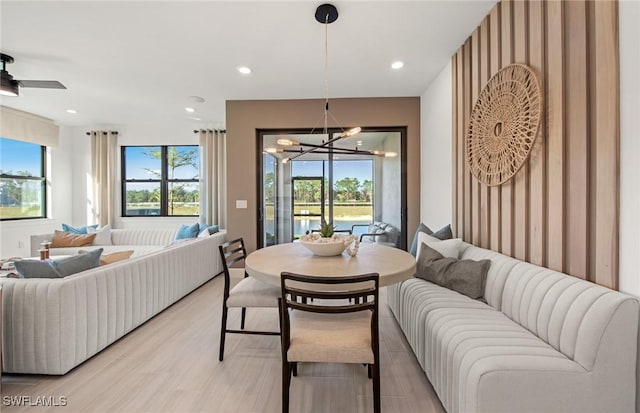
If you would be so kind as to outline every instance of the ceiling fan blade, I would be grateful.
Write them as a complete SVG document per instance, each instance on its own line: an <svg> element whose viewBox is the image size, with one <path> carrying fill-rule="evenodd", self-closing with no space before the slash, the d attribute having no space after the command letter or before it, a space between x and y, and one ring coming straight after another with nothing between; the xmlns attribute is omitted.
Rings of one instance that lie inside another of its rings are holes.
<svg viewBox="0 0 640 413"><path fill-rule="evenodd" d="M64 85L57 81L30 80L19 80L19 82L22 87L33 88L40 88L61 89L67 89Z"/></svg>

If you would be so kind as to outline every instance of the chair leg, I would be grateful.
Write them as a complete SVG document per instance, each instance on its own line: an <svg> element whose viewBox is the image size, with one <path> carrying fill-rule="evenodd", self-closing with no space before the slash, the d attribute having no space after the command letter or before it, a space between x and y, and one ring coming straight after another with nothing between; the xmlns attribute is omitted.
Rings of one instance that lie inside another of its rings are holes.
<svg viewBox="0 0 640 413"><path fill-rule="evenodd" d="M241 314L241 329L244 329L245 325L246 311L246 307L242 307Z"/></svg>
<svg viewBox="0 0 640 413"><path fill-rule="evenodd" d="M370 364L367 365L368 374L368 378L371 379L372 379L372 365Z"/></svg>
<svg viewBox="0 0 640 413"><path fill-rule="evenodd" d="M225 341L227 325L227 317L228 309L226 305L227 304L223 304L222 316L221 325L221 333L220 342L219 357L219 361L223 361L225 345Z"/></svg>
<svg viewBox="0 0 640 413"><path fill-rule="evenodd" d="M292 364L291 362L292 368L292 372L293 376L297 376L297 364L298 366L297 362L293 362Z"/></svg>
<svg viewBox="0 0 640 413"><path fill-rule="evenodd" d="M291 368L289 363L285 360L283 360L282 371L282 413L289 413L289 394L291 378Z"/></svg>
<svg viewBox="0 0 640 413"><path fill-rule="evenodd" d="M372 365L373 375L373 383L374 413L381 413L380 388L380 376L379 363L375 363L377 364Z"/></svg>

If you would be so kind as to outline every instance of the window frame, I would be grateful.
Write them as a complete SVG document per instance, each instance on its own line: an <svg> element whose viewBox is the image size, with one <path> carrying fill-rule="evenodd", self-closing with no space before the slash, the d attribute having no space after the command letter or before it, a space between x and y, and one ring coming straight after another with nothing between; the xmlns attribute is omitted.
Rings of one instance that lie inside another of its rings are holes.
<svg viewBox="0 0 640 413"><path fill-rule="evenodd" d="M11 179L29 181L40 181L41 187L41 215L37 216L19 217L12 217L6 218L0 217L0 221L15 221L22 220L45 219L48 217L47 204L48 197L47 190L47 146L39 145L35 143L27 142L21 140L8 138L4 137L0 137L0 139L7 139L29 144L35 145L40 147L40 158L41 176L24 176L0 173L0 178L7 179Z"/></svg>
<svg viewBox="0 0 640 413"><path fill-rule="evenodd" d="M121 217L126 218L184 217L197 217L201 214L193 215L169 215L169 186L173 183L200 183L200 177L197 179L168 179L168 149L172 147L178 147L199 148L199 145L129 145L125 146L121 146ZM126 170L126 148L160 148L161 152L160 166L161 172L159 179L127 179ZM127 215L127 183L159 183L160 187L160 214L156 215ZM198 160L200 157L200 153L198 153Z"/></svg>

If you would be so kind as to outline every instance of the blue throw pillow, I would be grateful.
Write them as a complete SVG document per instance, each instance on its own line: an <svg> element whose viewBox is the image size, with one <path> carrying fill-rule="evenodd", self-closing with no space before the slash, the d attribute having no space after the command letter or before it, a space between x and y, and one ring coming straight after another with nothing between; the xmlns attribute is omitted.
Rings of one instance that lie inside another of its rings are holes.
<svg viewBox="0 0 640 413"><path fill-rule="evenodd" d="M219 225L212 225L200 224L199 229L199 233L201 233L206 229L208 229L210 234L213 234L219 232Z"/></svg>
<svg viewBox="0 0 640 413"><path fill-rule="evenodd" d="M420 223L414 235L410 249L410 253L415 257L417 254L417 250L418 236L420 232L423 232L429 235L433 233L425 224L421 223Z"/></svg>
<svg viewBox="0 0 640 413"><path fill-rule="evenodd" d="M69 257L55 260L51 264L57 271L63 277L97 267L100 265L100 258L103 248L99 248L99 249Z"/></svg>
<svg viewBox="0 0 640 413"><path fill-rule="evenodd" d="M98 224L76 228L69 225L63 223L62 226L62 230L73 234L86 234L88 233L87 228L89 227L94 229L98 229Z"/></svg>
<svg viewBox="0 0 640 413"><path fill-rule="evenodd" d="M179 229L176 235L176 240L182 239L195 238L198 236L199 232L199 225L200 224L196 223L190 226L186 225L182 225Z"/></svg>
<svg viewBox="0 0 640 413"><path fill-rule="evenodd" d="M15 261L14 264L16 270L21 278L60 278L64 277L52 266L51 260L46 260L24 259L26 260Z"/></svg>

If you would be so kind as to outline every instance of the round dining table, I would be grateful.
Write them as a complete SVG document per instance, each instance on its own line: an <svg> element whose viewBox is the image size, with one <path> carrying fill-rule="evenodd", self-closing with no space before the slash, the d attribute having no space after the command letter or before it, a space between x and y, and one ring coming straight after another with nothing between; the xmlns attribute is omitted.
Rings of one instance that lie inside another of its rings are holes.
<svg viewBox="0 0 640 413"><path fill-rule="evenodd" d="M415 274L416 260L411 254L396 248L369 243L361 243L357 255L352 257L345 252L336 256L319 256L315 255L299 242L294 242L266 247L252 252L247 257L245 261L245 270L249 275L274 286L280 286L282 272L288 272L307 275L322 276L347 276L371 273L379 273L379 286L385 286L400 282L410 278Z"/></svg>

